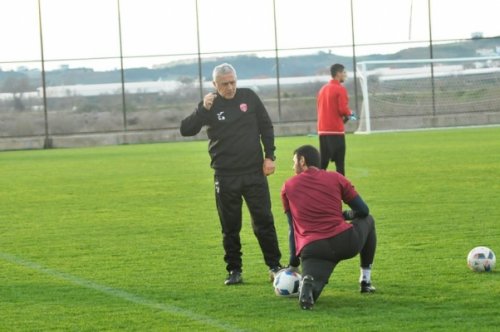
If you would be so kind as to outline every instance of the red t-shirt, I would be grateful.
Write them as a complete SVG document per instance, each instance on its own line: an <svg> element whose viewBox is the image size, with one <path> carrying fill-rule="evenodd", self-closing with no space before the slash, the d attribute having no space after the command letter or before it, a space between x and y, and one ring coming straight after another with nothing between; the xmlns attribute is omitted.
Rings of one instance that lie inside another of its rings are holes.
<svg viewBox="0 0 500 332"><path fill-rule="evenodd" d="M355 198L358 194L352 184L344 176L339 173L322 170L314 167L310 167L305 171L291 178L284 183L281 192L282 201L285 212L290 211L293 217L293 223L295 239L296 255L298 256L305 245L317 240L329 238L334 236L352 227L352 224L346 222L342 214L342 201L348 202Z"/></svg>
<svg viewBox="0 0 500 332"><path fill-rule="evenodd" d="M317 129L319 135L342 135L345 133L345 129L343 119L344 116L350 116L352 113L348 105L349 101L348 97L348 93L345 87L338 81L332 79L329 83L325 84L320 90L317 97Z"/></svg>

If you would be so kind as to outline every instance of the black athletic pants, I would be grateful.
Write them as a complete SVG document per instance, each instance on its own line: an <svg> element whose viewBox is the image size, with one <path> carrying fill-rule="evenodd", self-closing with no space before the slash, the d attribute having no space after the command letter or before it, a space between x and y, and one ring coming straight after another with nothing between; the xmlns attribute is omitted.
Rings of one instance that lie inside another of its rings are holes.
<svg viewBox="0 0 500 332"><path fill-rule="evenodd" d="M341 174L345 176L345 160L346 148L345 135L320 135L319 138L320 149L321 159L321 169L326 170L330 161L334 162L336 167L336 171Z"/></svg>
<svg viewBox="0 0 500 332"><path fill-rule="evenodd" d="M263 254L265 263L271 268L279 266L281 257L273 216L271 210L271 203L269 189L267 179L260 171L255 173L233 176L224 176L216 175L214 179L216 204L222 229L223 241L223 245L225 252L224 258L227 271L237 270L242 271L242 253L241 248L240 233L242 226L242 204L244 199L251 215L253 231L258 241Z"/></svg>
<svg viewBox="0 0 500 332"><path fill-rule="evenodd" d="M315 301L319 296L327 283L336 266L340 261L349 259L360 253L360 266L363 268L370 268L374 259L377 239L375 228L375 221L370 214L368 217L355 219L351 222L353 227L346 231L336 236L322 240L315 241L305 246L301 251L302 275L310 275L314 278L313 287L313 293Z"/></svg>

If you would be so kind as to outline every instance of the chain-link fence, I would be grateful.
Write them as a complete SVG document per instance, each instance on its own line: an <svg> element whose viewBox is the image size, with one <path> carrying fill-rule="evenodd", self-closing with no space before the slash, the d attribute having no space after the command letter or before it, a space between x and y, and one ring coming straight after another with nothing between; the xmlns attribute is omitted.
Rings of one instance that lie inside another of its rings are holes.
<svg viewBox="0 0 500 332"><path fill-rule="evenodd" d="M329 66L335 62L343 63L350 74L346 84L351 100L351 108L361 112L363 100L355 67L360 61L478 56L500 53L500 30L472 30L468 33L444 33L443 21L452 23L443 8L443 1L417 0L396 1L388 0L314 0L307 3L291 0L194 0L190 1L80 0L27 0L21 2L12 0L0 3L0 13L18 18L0 32L3 54L0 59L0 149L52 147L78 145L111 144L178 139L178 127L181 119L191 112L204 94L212 89L211 72L214 66L222 62L231 62L238 72L238 84L256 90L264 102L276 125L278 134L301 134L314 131L316 118L315 96L321 85L329 80ZM453 2L453 11L458 14L462 8L469 15L483 15L485 24L489 21L487 8L494 0L476 0L474 8L462 2ZM390 36L393 30L404 30L404 34ZM389 11L394 19L384 20Z"/></svg>

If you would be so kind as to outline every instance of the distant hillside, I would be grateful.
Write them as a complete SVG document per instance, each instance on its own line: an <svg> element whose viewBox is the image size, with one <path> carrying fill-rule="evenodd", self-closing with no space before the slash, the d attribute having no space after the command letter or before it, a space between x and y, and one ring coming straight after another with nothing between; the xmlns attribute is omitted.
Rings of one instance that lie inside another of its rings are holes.
<svg viewBox="0 0 500 332"><path fill-rule="evenodd" d="M279 69L281 77L309 76L321 74L328 75L331 63L343 63L348 70L352 70L352 58L319 51L317 54L285 57L279 59ZM238 56L213 58L202 63L202 76L207 80L211 80L211 73L214 66L223 62L229 62L234 65L238 72L238 78L242 79L276 77L276 60L272 58L264 58L253 55L240 55ZM48 86L61 85L109 83L121 81L120 70L106 71L95 71L89 68L63 68L45 73ZM166 80L198 79L198 64L194 62L183 62L158 68L133 68L125 70L125 81L132 82ZM433 45L434 58L476 57L479 50L496 50L497 54L500 47L500 37L473 39L454 43L440 44ZM430 57L429 47L407 48L394 54L375 54L357 57L357 61L380 60L422 59ZM5 83L11 78L17 78L22 75L28 78L33 86L39 86L40 75L38 70L20 71L0 71L0 91L6 91Z"/></svg>
<svg viewBox="0 0 500 332"><path fill-rule="evenodd" d="M334 63L341 63L345 65L348 70L352 70L352 57L347 57L324 52L319 52L315 54L279 58L280 72L280 76L284 77L305 76L309 76L329 73L329 67ZM202 72L204 77L210 79L212 70L214 66L222 62L229 62L234 65L238 72L238 77L245 79L250 78L275 77L276 62L274 58L260 58L255 56L245 55L233 57L223 57L204 62L202 65ZM433 45L433 58L479 57L477 51L481 49L489 49L494 50L500 47L500 36L493 38L477 39L445 44L437 44ZM419 47L417 48L409 48L393 54L375 54L357 57L358 61L418 59L425 59L430 57L430 52L429 47ZM167 79L178 76L186 75L186 73L197 73L198 63L184 64L163 70L157 69L158 78Z"/></svg>

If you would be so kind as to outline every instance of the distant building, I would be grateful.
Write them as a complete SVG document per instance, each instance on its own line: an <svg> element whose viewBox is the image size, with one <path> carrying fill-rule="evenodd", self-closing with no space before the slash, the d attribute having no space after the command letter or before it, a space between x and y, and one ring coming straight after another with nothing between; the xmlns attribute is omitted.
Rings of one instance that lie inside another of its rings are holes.
<svg viewBox="0 0 500 332"><path fill-rule="evenodd" d="M497 48L486 48L478 49L476 50L476 54L480 56L494 56L498 54L498 51L499 47L495 47Z"/></svg>

